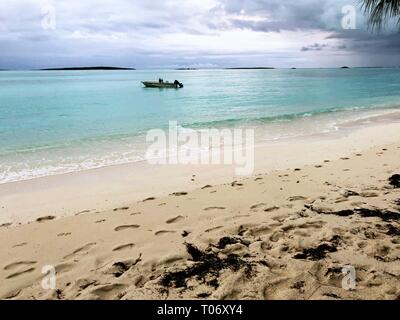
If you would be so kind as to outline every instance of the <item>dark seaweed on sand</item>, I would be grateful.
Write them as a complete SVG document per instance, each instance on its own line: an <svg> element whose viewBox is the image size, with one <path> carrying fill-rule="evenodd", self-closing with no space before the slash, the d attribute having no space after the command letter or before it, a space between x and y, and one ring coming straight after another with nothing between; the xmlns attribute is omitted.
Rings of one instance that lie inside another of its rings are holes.
<svg viewBox="0 0 400 320"><path fill-rule="evenodd" d="M326 258L327 254L329 253L338 252L337 248L340 244L342 241L341 237L336 235L327 243L320 244L318 247L314 248L307 248L302 251L304 252L299 253L293 257L296 259L318 261L323 259Z"/></svg>
<svg viewBox="0 0 400 320"><path fill-rule="evenodd" d="M324 211L321 209L313 207L315 206L309 205L305 205L305 209L306 208L310 210L319 214L334 215L340 216L342 217L346 217L354 215L354 211L353 210L349 210L331 211Z"/></svg>
<svg viewBox="0 0 400 320"><path fill-rule="evenodd" d="M387 235L392 236L400 236L400 228L398 228L390 224L388 224L387 227Z"/></svg>
<svg viewBox="0 0 400 320"><path fill-rule="evenodd" d="M359 208L358 208L354 210L357 213L361 216L365 218L375 217L380 218L384 221L388 222L389 221L399 221L400 219L400 213L388 210L373 209Z"/></svg>
<svg viewBox="0 0 400 320"><path fill-rule="evenodd" d="M400 174L396 174L392 176L389 179L389 184L395 188L400 188Z"/></svg>
<svg viewBox="0 0 400 320"><path fill-rule="evenodd" d="M317 209L312 206L306 206L306 208L310 210L319 214L336 215L342 217L348 217L357 214L364 218L370 218L374 217L379 218L386 222L393 221L400 221L400 213L398 212L388 210L384 209L383 210L376 208L373 209L363 208L350 209L338 211L327 211L327 212Z"/></svg>
<svg viewBox="0 0 400 320"><path fill-rule="evenodd" d="M194 264L182 270L169 272L163 275L160 281L160 285L166 288L176 287L177 288L187 288L187 281L191 279L195 279L212 287L217 288L219 287L219 283L217 279L222 270L230 270L237 273L239 270L244 269L247 276L251 276L252 272L252 264L243 260L238 255L232 254L229 255L225 258L220 258L216 253L212 252L209 253L202 251L192 244L186 243L186 250L191 257Z"/></svg>
<svg viewBox="0 0 400 320"><path fill-rule="evenodd" d="M244 240L239 238L229 237L224 237L220 239L216 247L216 248L221 249L225 249L226 247L226 246L239 243L245 245L245 246L249 246L250 244L250 242Z"/></svg>
<svg viewBox="0 0 400 320"><path fill-rule="evenodd" d="M357 214L364 218L370 218L374 217L379 218L386 222L396 221L400 221L400 212L390 211L392 210L373 208L374 209L363 208L349 209L338 211L325 211L321 209L315 207L311 205L305 205L306 208L310 210L319 214L334 215L345 217L354 216L352 215ZM395 174L389 178L389 183L395 188L400 188L400 174ZM398 200L394 200L394 204L400 207L400 199L396 199Z"/></svg>

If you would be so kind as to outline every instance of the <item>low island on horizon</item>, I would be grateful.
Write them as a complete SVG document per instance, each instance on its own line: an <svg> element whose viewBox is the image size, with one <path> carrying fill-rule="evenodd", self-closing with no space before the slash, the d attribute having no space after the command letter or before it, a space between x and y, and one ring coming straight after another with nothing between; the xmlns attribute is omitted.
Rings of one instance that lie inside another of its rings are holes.
<svg viewBox="0 0 400 320"><path fill-rule="evenodd" d="M276 69L273 67L232 67L228 68L225 68L225 70L267 70Z"/></svg>
<svg viewBox="0 0 400 320"><path fill-rule="evenodd" d="M97 66L93 67L72 67L54 68L50 68L40 69L40 71L80 71L99 70L107 70L105 71L114 70L137 70L133 68L131 68L113 67L101 66Z"/></svg>

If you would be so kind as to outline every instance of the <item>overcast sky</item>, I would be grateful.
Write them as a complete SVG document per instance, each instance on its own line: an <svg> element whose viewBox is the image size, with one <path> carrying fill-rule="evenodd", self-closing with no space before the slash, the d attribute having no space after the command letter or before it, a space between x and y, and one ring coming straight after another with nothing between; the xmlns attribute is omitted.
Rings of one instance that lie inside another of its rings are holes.
<svg viewBox="0 0 400 320"><path fill-rule="evenodd" d="M400 36L393 28L380 35L371 34L367 29L364 16L359 9L359 0L144 0L0 0L0 68L7 69L12 68L25 69L51 67L101 65L143 68L159 68L194 67L203 68L249 66L296 67L379 66L400 65ZM342 8L346 5L353 5L357 9L355 30L342 28L343 15Z"/></svg>

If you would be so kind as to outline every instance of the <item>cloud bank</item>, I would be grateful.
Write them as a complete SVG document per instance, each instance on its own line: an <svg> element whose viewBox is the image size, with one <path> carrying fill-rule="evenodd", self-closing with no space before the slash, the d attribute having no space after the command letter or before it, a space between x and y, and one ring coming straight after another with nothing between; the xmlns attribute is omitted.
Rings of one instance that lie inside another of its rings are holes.
<svg viewBox="0 0 400 320"><path fill-rule="evenodd" d="M400 65L399 51L400 35L393 30L380 35L373 35L366 28L364 16L359 9L359 0L184 0L155 0L148 2L137 0L2 0L0 14L0 68L34 68L89 65L107 65L146 68L202 67L206 68L236 66L313 67L334 67L343 65L366 66ZM344 15L342 8L347 5L353 5L356 10L356 30L343 29L342 22Z"/></svg>

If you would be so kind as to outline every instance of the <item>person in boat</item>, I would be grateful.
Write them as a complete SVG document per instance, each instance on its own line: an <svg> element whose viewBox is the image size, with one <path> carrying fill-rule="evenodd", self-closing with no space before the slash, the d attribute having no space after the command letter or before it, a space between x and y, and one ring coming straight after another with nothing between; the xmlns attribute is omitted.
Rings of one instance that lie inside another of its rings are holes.
<svg viewBox="0 0 400 320"><path fill-rule="evenodd" d="M159 82L160 84L164 83L164 80L161 78L159 78Z"/></svg>

